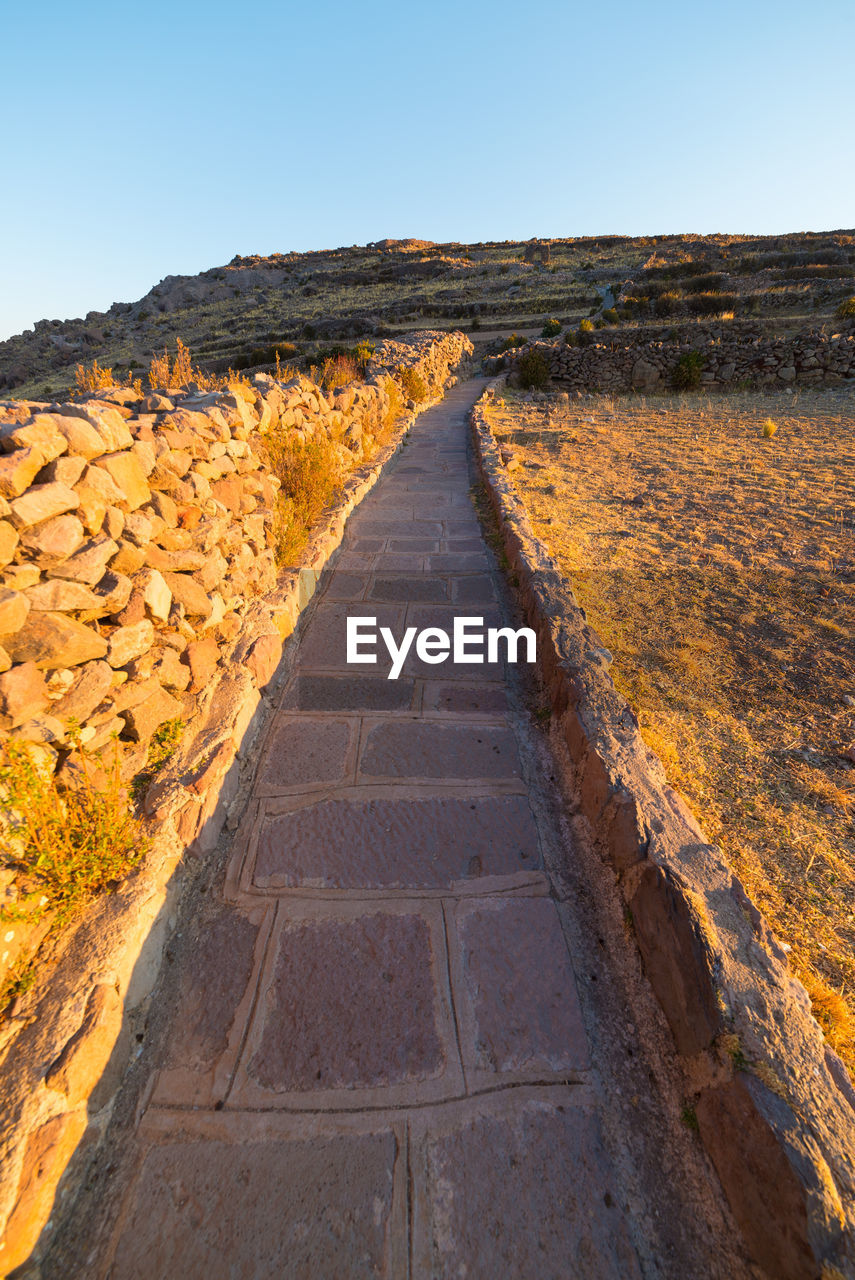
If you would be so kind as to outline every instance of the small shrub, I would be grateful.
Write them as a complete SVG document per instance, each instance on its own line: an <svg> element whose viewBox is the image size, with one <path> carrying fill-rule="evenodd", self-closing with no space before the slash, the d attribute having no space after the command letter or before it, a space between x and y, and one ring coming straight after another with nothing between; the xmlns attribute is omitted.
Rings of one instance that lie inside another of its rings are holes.
<svg viewBox="0 0 855 1280"><path fill-rule="evenodd" d="M549 339L559 335L562 328L561 322L558 319L552 318L545 323L541 332L541 337L545 339Z"/></svg>
<svg viewBox="0 0 855 1280"><path fill-rule="evenodd" d="M550 374L547 360L543 353L535 348L528 348L520 357L518 371L520 386L526 389L544 389L548 386Z"/></svg>
<svg viewBox="0 0 855 1280"><path fill-rule="evenodd" d="M654 309L657 316L667 316L672 315L679 311L683 303L681 295L674 291L667 291L661 295L655 300Z"/></svg>
<svg viewBox="0 0 855 1280"><path fill-rule="evenodd" d="M619 321L619 316L617 310L613 308L608 308L603 311L603 319L609 324L617 324Z"/></svg>
<svg viewBox="0 0 855 1280"><path fill-rule="evenodd" d="M282 483L277 499L276 523L274 531L276 556L279 564L290 564L306 543L309 530L332 500L339 488L340 466L334 444L324 436L305 441L285 430L265 436L264 443L271 469Z"/></svg>
<svg viewBox="0 0 855 1280"><path fill-rule="evenodd" d="M78 364L75 371L75 384L78 391L83 392L94 392L115 386L112 368L101 368L96 358L90 367Z"/></svg>
<svg viewBox="0 0 855 1280"><path fill-rule="evenodd" d="M705 363L705 359L699 351L692 351L681 355L672 375L672 387L676 390L697 390L701 385L701 376Z"/></svg>
<svg viewBox="0 0 855 1280"><path fill-rule="evenodd" d="M522 335L514 333L505 338L500 345L499 350L499 354L526 345L527 339Z"/></svg>
<svg viewBox="0 0 855 1280"><path fill-rule="evenodd" d="M415 369L405 366L399 366L396 372L405 398L418 403L427 398L428 390L423 378Z"/></svg>
<svg viewBox="0 0 855 1280"><path fill-rule="evenodd" d="M855 296L841 302L835 310L835 318L839 320L855 320Z"/></svg>
<svg viewBox="0 0 855 1280"><path fill-rule="evenodd" d="M690 312L696 315L710 315L729 310L735 310L739 301L737 295L730 293L706 292L687 297L686 303Z"/></svg>
<svg viewBox="0 0 855 1280"><path fill-rule="evenodd" d="M0 745L0 794L3 800L4 817L0 835L0 849L6 862L18 868L35 883L62 919L75 906L126 877L147 849L139 824L129 810L119 771L119 753L116 747L112 766L96 787L95 768L84 750L78 751L79 775L77 786L61 789L52 771L43 767L27 743L11 740Z"/></svg>
<svg viewBox="0 0 855 1280"><path fill-rule="evenodd" d="M578 328L580 333L591 332L593 331L594 327L592 320L586 318L586 319L581 320Z"/></svg>
<svg viewBox="0 0 855 1280"><path fill-rule="evenodd" d="M149 744L145 769L134 777L131 786L131 792L134 802L139 804L143 797L148 786L156 774L173 755L184 729L184 723L179 716L163 723L155 732Z"/></svg>
<svg viewBox="0 0 855 1280"><path fill-rule="evenodd" d="M770 418L767 418L764 423L762 431L762 434L765 439L771 439L776 434L778 427L776 423Z"/></svg>

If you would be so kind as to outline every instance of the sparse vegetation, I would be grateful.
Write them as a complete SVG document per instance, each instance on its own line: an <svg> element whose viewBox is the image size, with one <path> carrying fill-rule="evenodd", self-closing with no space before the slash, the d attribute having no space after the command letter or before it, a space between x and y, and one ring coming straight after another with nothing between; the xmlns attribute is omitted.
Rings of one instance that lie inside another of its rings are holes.
<svg viewBox="0 0 855 1280"><path fill-rule="evenodd" d="M272 471L282 481L277 500L275 534L275 547L278 564L290 565L305 545L310 527L332 501L340 486L341 478L341 464L333 443L326 438L302 439L293 433L283 432L266 436L264 442Z"/></svg>
<svg viewBox="0 0 855 1280"><path fill-rule="evenodd" d="M249 380L231 367L225 374L218 375L209 373L193 365L189 349L179 336L176 341L176 352L172 359L166 347L161 355L153 357L150 364L148 378L150 387L164 389L186 387L192 383L201 390L213 390L222 389L233 383L238 383L249 386Z"/></svg>
<svg viewBox="0 0 855 1280"><path fill-rule="evenodd" d="M525 430L521 467L514 475L537 533L555 553L591 623L615 658L610 674L639 717L642 735L661 758L670 781L684 796L789 951L792 968L805 985L829 1042L855 1071L855 775L848 753L855 744L855 598L850 567L855 500L850 391L802 391L795 402L789 392L753 392L734 397L676 397L599 399L560 413L509 397L492 412L497 436ZM760 450L766 421L776 425L787 446Z"/></svg>
<svg viewBox="0 0 855 1280"><path fill-rule="evenodd" d="M173 754L181 738L185 724L179 716L165 722L155 731L149 743L145 769L136 775L132 781L131 792L134 802L139 804L152 780Z"/></svg>
<svg viewBox="0 0 855 1280"><path fill-rule="evenodd" d="M680 356L672 375L672 385L675 390L682 391L697 390L701 384L701 377L705 362L704 356L699 352L685 352Z"/></svg>
<svg viewBox="0 0 855 1280"><path fill-rule="evenodd" d="M543 353L535 348L528 348L520 357L518 371L520 386L526 389L545 389L549 383L549 366L546 358Z"/></svg>
<svg viewBox="0 0 855 1280"><path fill-rule="evenodd" d="M839 320L855 320L855 296L841 302L835 310L835 318Z"/></svg>
<svg viewBox="0 0 855 1280"><path fill-rule="evenodd" d="M47 764L32 745L12 739L0 744L0 788L4 811L0 836L0 850L5 861L20 870L21 879L44 897L44 907L56 911L58 920L64 919L71 910L97 893L124 879L146 850L138 822L129 811L126 792L120 780L118 751L111 766L105 770L81 748L75 756L79 763L73 785L62 786L53 775L53 761Z"/></svg>
<svg viewBox="0 0 855 1280"><path fill-rule="evenodd" d="M400 383L405 397L415 403L419 403L427 398L428 390L424 380L417 370L404 366L399 366L396 372L397 379Z"/></svg>
<svg viewBox="0 0 855 1280"><path fill-rule="evenodd" d="M557 336L561 333L562 325L558 319L553 318L546 321L541 332L541 337L545 339L549 339Z"/></svg>
<svg viewBox="0 0 855 1280"><path fill-rule="evenodd" d="M114 386L113 370L109 368L101 368L96 358L91 366L77 365L75 372L75 388L80 392L94 393Z"/></svg>

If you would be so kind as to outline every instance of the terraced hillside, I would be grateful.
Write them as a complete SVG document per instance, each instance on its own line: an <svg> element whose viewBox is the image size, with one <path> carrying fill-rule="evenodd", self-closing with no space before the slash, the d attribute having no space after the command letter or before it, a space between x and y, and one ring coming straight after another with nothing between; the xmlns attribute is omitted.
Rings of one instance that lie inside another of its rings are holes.
<svg viewBox="0 0 855 1280"><path fill-rule="evenodd" d="M278 348L284 360L312 360L323 346L425 328L462 328L483 340L515 330L537 333L550 318L569 326L585 316L604 313L607 321L631 327L668 317L670 323L694 323L698 317L726 314L753 316L776 328L832 319L836 305L855 292L855 231L836 231L774 237L694 236L567 238L548 241L465 244L391 240L325 251L242 257L194 276L168 276L136 303L116 303L105 313L90 311L83 319L39 321L34 328L0 343L0 389L17 396L49 398L73 385L75 365L96 360L122 378L145 372L153 354L183 338L202 367L215 371L270 365Z"/></svg>

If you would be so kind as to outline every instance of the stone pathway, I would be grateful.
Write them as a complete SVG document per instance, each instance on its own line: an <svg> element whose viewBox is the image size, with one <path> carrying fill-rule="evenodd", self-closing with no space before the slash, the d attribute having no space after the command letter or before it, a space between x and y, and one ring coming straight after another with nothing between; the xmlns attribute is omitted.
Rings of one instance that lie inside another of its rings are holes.
<svg viewBox="0 0 855 1280"><path fill-rule="evenodd" d="M164 1060L139 1111L127 1188L104 1245L89 1256L87 1274L113 1277L336 1277L622 1278L641 1275L622 1193L602 1143L598 1102L569 954L541 858L542 837L522 772L504 665L430 665L410 655L397 682L385 678L389 665L346 667L345 618L372 616L400 637L405 626L453 628L454 615L484 617L486 625L501 625L501 609L469 491L465 414L481 386L469 382L419 419L408 444L349 523L346 541L301 640L299 662L269 727L252 795L228 868L224 896L182 967Z"/></svg>

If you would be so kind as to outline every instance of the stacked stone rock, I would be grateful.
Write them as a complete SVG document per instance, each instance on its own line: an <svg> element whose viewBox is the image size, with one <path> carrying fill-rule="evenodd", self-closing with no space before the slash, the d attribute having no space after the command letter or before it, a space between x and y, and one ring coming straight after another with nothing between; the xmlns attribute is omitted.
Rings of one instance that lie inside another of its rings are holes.
<svg viewBox="0 0 855 1280"><path fill-rule="evenodd" d="M463 334L428 333L379 353L366 382L352 383L327 396L305 377L278 382L265 373L216 393L164 389L144 395L126 387L62 404L0 401L0 737L28 742L44 767L71 784L77 767L76 743L107 763L118 745L120 777L127 783L145 767L152 738L166 722L180 719L190 742L207 715L214 688L241 679L263 689L277 663L299 604L282 602L272 544L278 479L266 469L264 437L284 431L303 441L324 435L337 452L342 475L356 467L389 404L385 364L412 364L435 393L471 347ZM38 934L22 921L0 953L0 977ZM0 862L0 894L14 901L16 871ZM154 822L176 812L175 799L165 809L157 792L145 805ZM212 783L229 767L235 746L229 758L206 763L204 782ZM207 815L196 807L181 831L190 842ZM204 789L194 774L191 790L179 788L179 800L188 804ZM226 696L216 715L225 722L241 713Z"/></svg>
<svg viewBox="0 0 855 1280"><path fill-rule="evenodd" d="M378 345L370 365L374 375L385 373L394 376L399 368L412 369L419 373L425 383L429 398L439 395L449 382L449 369L457 369L473 351L472 343L462 332L446 333L440 330L408 334L405 340L385 340ZM457 380L452 374L452 382Z"/></svg>
<svg viewBox="0 0 855 1280"><path fill-rule="evenodd" d="M756 387L819 383L833 384L855 377L855 332L842 332L829 336L819 332L805 332L792 338L764 337L700 330L676 341L637 341L617 345L617 336L574 348L561 341L555 343L539 342L532 344L546 356L553 382L570 389L612 392L666 389L682 356L698 351L704 360L700 383L707 387L731 387L747 382ZM497 357L491 363L498 368L505 364L516 373L521 352L517 350L506 357Z"/></svg>

